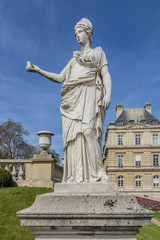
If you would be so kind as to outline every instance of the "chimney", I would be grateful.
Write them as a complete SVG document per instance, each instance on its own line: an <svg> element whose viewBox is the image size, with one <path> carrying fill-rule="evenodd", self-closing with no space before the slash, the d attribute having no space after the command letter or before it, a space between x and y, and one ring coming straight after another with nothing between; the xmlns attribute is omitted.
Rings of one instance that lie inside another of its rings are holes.
<svg viewBox="0 0 160 240"><path fill-rule="evenodd" d="M150 103L146 103L144 107L144 109L150 113L151 115L151 110L152 104Z"/></svg>
<svg viewBox="0 0 160 240"><path fill-rule="evenodd" d="M116 106L116 119L118 119L118 118L121 114L123 110L123 105L119 104Z"/></svg>

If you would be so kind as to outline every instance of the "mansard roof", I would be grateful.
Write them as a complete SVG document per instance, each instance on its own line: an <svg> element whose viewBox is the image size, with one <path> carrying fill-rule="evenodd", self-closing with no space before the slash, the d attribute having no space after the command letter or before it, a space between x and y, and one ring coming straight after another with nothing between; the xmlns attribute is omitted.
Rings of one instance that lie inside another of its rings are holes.
<svg viewBox="0 0 160 240"><path fill-rule="evenodd" d="M150 113L145 109L144 108L140 108L138 109L124 109L122 113L120 115L116 120L115 122L108 124L111 125L131 125L140 123L143 124L152 124L150 125L160 124L160 121L157 119Z"/></svg>

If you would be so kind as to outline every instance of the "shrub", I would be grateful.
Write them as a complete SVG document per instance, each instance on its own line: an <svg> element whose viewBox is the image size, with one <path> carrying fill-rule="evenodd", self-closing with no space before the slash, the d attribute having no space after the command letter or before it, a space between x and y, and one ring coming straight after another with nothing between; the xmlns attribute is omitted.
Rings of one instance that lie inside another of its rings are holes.
<svg viewBox="0 0 160 240"><path fill-rule="evenodd" d="M9 187L11 185L12 181L12 177L11 173L7 170L2 168L0 168L0 187Z"/></svg>

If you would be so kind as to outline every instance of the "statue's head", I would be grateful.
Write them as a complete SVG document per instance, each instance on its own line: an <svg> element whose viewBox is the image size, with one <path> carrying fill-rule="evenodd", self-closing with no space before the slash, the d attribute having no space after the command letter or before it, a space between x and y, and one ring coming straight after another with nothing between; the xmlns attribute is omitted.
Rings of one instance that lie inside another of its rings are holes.
<svg viewBox="0 0 160 240"><path fill-rule="evenodd" d="M76 31L77 28L82 28L85 32L87 35L89 39L90 44L90 46L92 42L93 28L93 27L90 21L86 18L82 18L76 25L74 30Z"/></svg>

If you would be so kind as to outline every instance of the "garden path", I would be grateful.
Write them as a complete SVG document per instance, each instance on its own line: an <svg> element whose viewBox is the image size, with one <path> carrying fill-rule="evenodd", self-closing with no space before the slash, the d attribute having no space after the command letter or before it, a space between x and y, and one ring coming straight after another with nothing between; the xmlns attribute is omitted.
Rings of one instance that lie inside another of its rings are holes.
<svg viewBox="0 0 160 240"><path fill-rule="evenodd" d="M152 218L151 221L153 223L160 227L160 221L154 218Z"/></svg>

